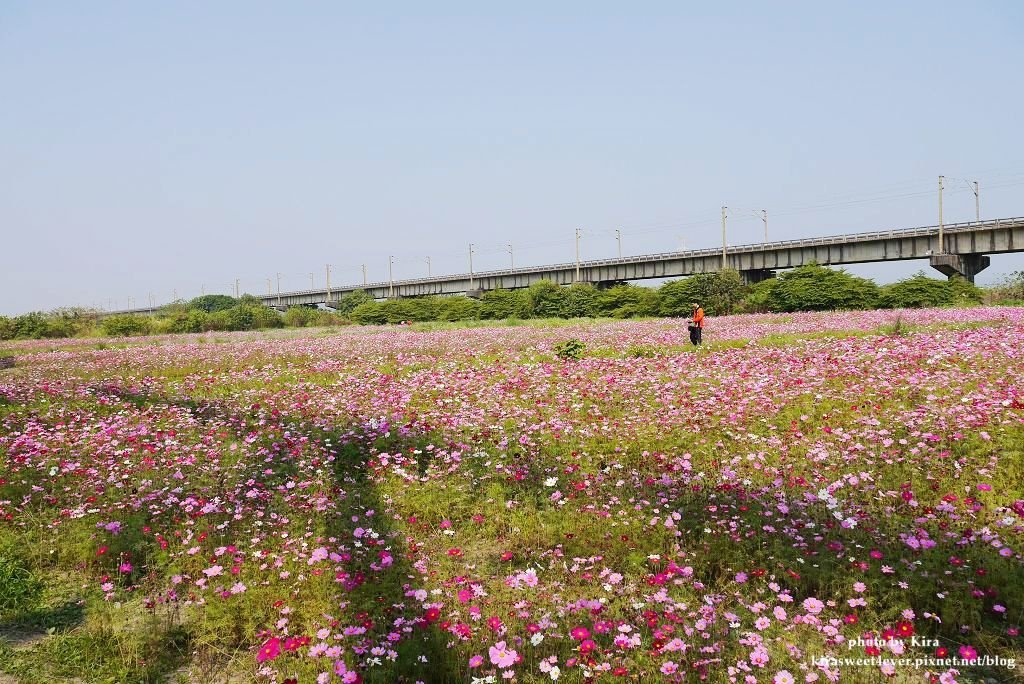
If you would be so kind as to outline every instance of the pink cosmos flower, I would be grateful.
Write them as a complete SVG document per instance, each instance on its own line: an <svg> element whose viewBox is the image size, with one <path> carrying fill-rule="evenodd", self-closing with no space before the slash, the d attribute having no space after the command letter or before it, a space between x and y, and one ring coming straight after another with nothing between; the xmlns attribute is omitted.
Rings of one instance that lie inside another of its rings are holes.
<svg viewBox="0 0 1024 684"><path fill-rule="evenodd" d="M501 668L506 668L510 667L515 663L517 655L516 651L509 648L504 640L497 643L489 648L489 654L491 663Z"/></svg>
<svg viewBox="0 0 1024 684"><path fill-rule="evenodd" d="M816 598L811 597L804 600L802 605L807 612L816 615L822 612L824 605L821 601Z"/></svg>
<svg viewBox="0 0 1024 684"><path fill-rule="evenodd" d="M271 637L261 647L258 652L256 658L258 662L262 663L266 661L275 659L281 653L280 639L276 637Z"/></svg>

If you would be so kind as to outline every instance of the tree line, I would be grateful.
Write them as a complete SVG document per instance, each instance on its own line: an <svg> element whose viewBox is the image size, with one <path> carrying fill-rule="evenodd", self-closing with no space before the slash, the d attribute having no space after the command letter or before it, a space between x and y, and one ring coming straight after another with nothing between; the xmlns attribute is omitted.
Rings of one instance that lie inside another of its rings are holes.
<svg viewBox="0 0 1024 684"><path fill-rule="evenodd" d="M61 309L47 313L36 312L14 317L0 317L0 339L53 338L96 335L115 336L248 330L287 327L315 327L352 324L378 325L404 322L608 317L612 318L665 317L688 317L693 302L700 302L710 316L743 313L952 306L976 304L982 302L1024 304L1024 272L1015 273L1000 285L983 290L961 278L933 279L921 272L885 287L842 270L812 264L780 273L777 277L752 285L745 284L737 271L700 274L664 283L656 288L622 284L602 289L584 283L562 286L544 280L524 289L487 291L479 298L430 296L376 301L361 289L342 296L333 311L300 306L281 312L266 306L255 296L208 295L162 307L154 316L125 315L107 316L85 309Z"/></svg>

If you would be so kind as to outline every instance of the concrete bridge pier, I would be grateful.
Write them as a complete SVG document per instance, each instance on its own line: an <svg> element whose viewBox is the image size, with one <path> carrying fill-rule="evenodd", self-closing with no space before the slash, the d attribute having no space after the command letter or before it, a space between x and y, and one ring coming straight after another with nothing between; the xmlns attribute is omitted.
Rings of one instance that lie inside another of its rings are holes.
<svg viewBox="0 0 1024 684"><path fill-rule="evenodd" d="M753 285L769 279L774 278L776 274L774 270L770 269L752 269L750 270L744 270L740 271L741 280L748 285Z"/></svg>
<svg viewBox="0 0 1024 684"><path fill-rule="evenodd" d="M973 283L977 274L987 268L990 264L990 257L982 254L937 254L930 257L930 265L937 270L950 278L958 275Z"/></svg>

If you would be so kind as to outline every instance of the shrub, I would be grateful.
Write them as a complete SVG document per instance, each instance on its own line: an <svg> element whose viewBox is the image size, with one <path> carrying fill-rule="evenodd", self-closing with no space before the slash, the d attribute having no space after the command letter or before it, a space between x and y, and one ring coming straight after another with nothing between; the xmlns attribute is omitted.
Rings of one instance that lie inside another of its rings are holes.
<svg viewBox="0 0 1024 684"><path fill-rule="evenodd" d="M285 313L283 317L285 325L291 327L306 327L311 325L315 325L319 317L318 312L315 308L304 306L291 306Z"/></svg>
<svg viewBox="0 0 1024 684"><path fill-rule="evenodd" d="M581 359L585 350L585 344L578 339L572 338L554 346L554 351L557 357L565 361L571 360L576 361Z"/></svg>
<svg viewBox="0 0 1024 684"><path fill-rule="evenodd" d="M815 264L811 264L782 273L766 287L768 305L772 311L799 311L865 309L876 308L879 298L879 289L875 282L849 274L843 269L834 270Z"/></svg>
<svg viewBox="0 0 1024 684"><path fill-rule="evenodd" d="M381 325L387 323L387 313L382 304L375 301L367 301L355 307L350 313L350 317L354 322L364 325Z"/></svg>
<svg viewBox="0 0 1024 684"><path fill-rule="evenodd" d="M150 332L151 328L151 319L141 316L127 314L125 315L118 315L104 318L101 323L101 329L104 335L114 337L120 337L144 335Z"/></svg>
<svg viewBox="0 0 1024 684"><path fill-rule="evenodd" d="M440 320L449 321L472 320L478 319L481 315L482 306L482 302L466 297L446 297L441 299L438 314Z"/></svg>
<svg viewBox="0 0 1024 684"><path fill-rule="evenodd" d="M575 318L592 317L598 315L597 296L597 290L588 283L575 283L567 288L563 288L564 293L559 314L562 318Z"/></svg>
<svg viewBox="0 0 1024 684"><path fill-rule="evenodd" d="M343 315L347 315L360 305L365 303L374 301L372 297L364 290L356 290L342 295L338 301L336 311Z"/></svg>
<svg viewBox="0 0 1024 684"><path fill-rule="evenodd" d="M256 329L263 329L280 328L284 326L284 322L282 317L277 310L266 306L260 303L246 307L251 317L252 323L252 327Z"/></svg>
<svg viewBox="0 0 1024 684"><path fill-rule="evenodd" d="M484 292L480 299L480 318L490 320L509 319L514 318L521 319L530 317L530 304L525 290L507 290L500 289Z"/></svg>
<svg viewBox="0 0 1024 684"><path fill-rule="evenodd" d="M913 277L882 287L879 301L880 305L887 308L916 308L980 302L982 293L977 287L960 277L940 280L928 277L924 272L918 272Z"/></svg>
<svg viewBox="0 0 1024 684"><path fill-rule="evenodd" d="M659 292L653 288L622 284L597 292L595 303L598 314L611 316L617 318L628 318L642 316L654 316L658 315L661 303L661 298Z"/></svg>
<svg viewBox="0 0 1024 684"><path fill-rule="evenodd" d="M32 312L30 313L18 316L13 319L15 333L15 337L21 339L33 339L46 337L47 323L45 316L40 312Z"/></svg>
<svg viewBox="0 0 1024 684"><path fill-rule="evenodd" d="M535 318L546 318L559 317L564 307L565 295L565 289L552 281L542 280L529 286L526 291L526 296L529 303L529 316Z"/></svg>
<svg viewBox="0 0 1024 684"><path fill-rule="evenodd" d="M661 304L660 313L665 316L686 317L692 313L692 303L699 302L708 315L724 315L734 312L740 304L748 289L743 283L738 271L729 269L721 272L699 274L665 284L660 288Z"/></svg>
<svg viewBox="0 0 1024 684"><path fill-rule="evenodd" d="M0 316L0 340L10 340L16 338L16 326L14 320L8 317Z"/></svg>
<svg viewBox="0 0 1024 684"><path fill-rule="evenodd" d="M195 309L210 313L229 309L237 305L239 301L232 297L220 294L211 294L194 298L187 305L190 309Z"/></svg>

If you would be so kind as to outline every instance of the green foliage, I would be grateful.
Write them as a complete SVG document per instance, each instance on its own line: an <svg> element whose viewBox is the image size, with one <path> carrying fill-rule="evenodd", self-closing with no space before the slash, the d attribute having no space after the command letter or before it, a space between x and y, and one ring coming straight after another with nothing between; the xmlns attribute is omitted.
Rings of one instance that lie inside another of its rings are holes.
<svg viewBox="0 0 1024 684"><path fill-rule="evenodd" d="M380 302L370 301L362 303L352 310L349 316L355 323L380 325L388 323L393 324L407 322L475 320L481 316L482 304L475 300L464 297L432 297L393 299Z"/></svg>
<svg viewBox="0 0 1024 684"><path fill-rule="evenodd" d="M851 275L843 269L834 270L815 264L810 264L783 273L769 282L767 299L770 310L790 312L795 311L871 309L877 307L879 300L879 287L872 281Z"/></svg>
<svg viewBox="0 0 1024 684"><path fill-rule="evenodd" d="M388 322L388 316L383 304L371 300L358 305L351 311L349 315L352 321L359 324L366 325L381 325Z"/></svg>
<svg viewBox="0 0 1024 684"><path fill-rule="evenodd" d="M739 306L748 289L743 283L737 271L730 269L720 272L699 274L680 280L667 283L660 288L661 305L660 313L667 316L684 317L691 315L693 302L699 302L708 315L726 315L734 312Z"/></svg>
<svg viewBox="0 0 1024 684"><path fill-rule="evenodd" d="M634 358L652 358L658 356L659 353L657 348L651 345L643 344L632 344L626 350L625 355Z"/></svg>
<svg viewBox="0 0 1024 684"><path fill-rule="evenodd" d="M14 320L8 317L0 316L0 340L10 340L16 338L16 326Z"/></svg>
<svg viewBox="0 0 1024 684"><path fill-rule="evenodd" d="M15 338L26 339L42 338L47 337L48 328L46 319L44 314L40 312L32 312L19 316L15 317L14 322Z"/></svg>
<svg viewBox="0 0 1024 684"><path fill-rule="evenodd" d="M906 308L935 307L955 304L976 303L981 301L981 290L961 277L941 280L929 277L922 272L918 272L912 277L886 286L881 289L879 301L880 305L887 308Z"/></svg>
<svg viewBox="0 0 1024 684"><path fill-rule="evenodd" d="M339 314L348 315L357 307L362 304L373 301L373 298L364 290L356 290L351 292L346 293L339 298L336 310Z"/></svg>
<svg viewBox="0 0 1024 684"><path fill-rule="evenodd" d="M622 284L597 292L596 305L598 314L619 318L648 317L658 315L661 303L661 298L659 292L651 288Z"/></svg>
<svg viewBox="0 0 1024 684"><path fill-rule="evenodd" d="M576 361L582 359L585 349L585 344L578 339L572 338L554 346L554 351L557 357L565 361L571 360Z"/></svg>
<svg viewBox="0 0 1024 684"><path fill-rule="evenodd" d="M149 318L129 314L106 317L102 320L100 326L103 334L113 337L123 337L144 335L151 331L151 322Z"/></svg>
<svg viewBox="0 0 1024 684"><path fill-rule="evenodd" d="M565 318L579 318L592 317L598 314L597 297L597 290L588 283L575 283L565 289L559 316Z"/></svg>
<svg viewBox="0 0 1024 684"><path fill-rule="evenodd" d="M565 289L552 281L542 280L529 286L526 291L526 296L529 303L529 316L536 318L551 318L560 317L564 306L566 294Z"/></svg>
<svg viewBox="0 0 1024 684"><path fill-rule="evenodd" d="M773 295L776 284L775 279L773 278L758 283L748 288L747 294L736 310L740 313L764 313L777 310L772 308L775 303L773 299Z"/></svg>
<svg viewBox="0 0 1024 684"><path fill-rule="evenodd" d="M0 616L11 616L34 608L42 593L43 584L30 570L23 560L16 555L10 546L0 547Z"/></svg>
<svg viewBox="0 0 1024 684"><path fill-rule="evenodd" d="M300 306L292 306L284 313L284 324L289 327L306 327L316 325L319 319L319 312L314 307Z"/></svg>
<svg viewBox="0 0 1024 684"><path fill-rule="evenodd" d="M236 306L239 302L234 298L226 295L218 294L211 294L194 298L187 304L188 308L203 311L209 313L226 310Z"/></svg>
<svg viewBox="0 0 1024 684"><path fill-rule="evenodd" d="M480 318L492 320L515 318L530 318L530 304L525 290L498 290L484 292L480 299Z"/></svg>
<svg viewBox="0 0 1024 684"><path fill-rule="evenodd" d="M482 305L480 301L466 297L445 297L439 299L438 316L439 320L450 321L475 320L481 317Z"/></svg>
<svg viewBox="0 0 1024 684"><path fill-rule="evenodd" d="M1001 303L1024 303L1024 271L1017 271L1004 278L1003 282L989 289L985 296L987 302L996 304Z"/></svg>
<svg viewBox="0 0 1024 684"><path fill-rule="evenodd" d="M204 311L200 310L189 311L185 310L175 310L172 314L158 320L158 327L161 332L176 333L197 333L212 329L210 326L211 316Z"/></svg>

